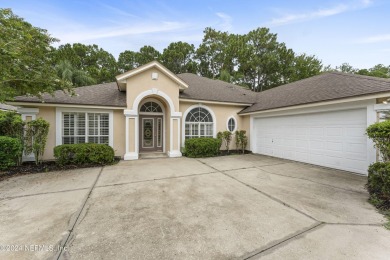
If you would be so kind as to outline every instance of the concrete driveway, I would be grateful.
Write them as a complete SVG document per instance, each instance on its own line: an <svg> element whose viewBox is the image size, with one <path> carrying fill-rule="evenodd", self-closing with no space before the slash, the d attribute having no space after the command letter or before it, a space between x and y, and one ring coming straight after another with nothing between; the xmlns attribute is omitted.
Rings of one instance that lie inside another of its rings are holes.
<svg viewBox="0 0 390 260"><path fill-rule="evenodd" d="M122 161L114 166L30 175L13 178L0 183L0 259L220 259L363 259L387 259L390 254L390 232L382 226L385 220L367 201L368 195L364 188L366 178L348 173L269 157L253 155L200 159L177 158L173 159L149 159L134 161Z"/></svg>

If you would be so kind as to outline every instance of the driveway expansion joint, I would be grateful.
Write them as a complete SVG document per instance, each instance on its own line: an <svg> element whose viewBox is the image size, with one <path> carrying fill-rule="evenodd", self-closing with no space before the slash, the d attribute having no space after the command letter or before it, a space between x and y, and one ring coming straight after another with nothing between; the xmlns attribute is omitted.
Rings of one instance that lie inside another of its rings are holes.
<svg viewBox="0 0 390 260"><path fill-rule="evenodd" d="M35 196L51 194L61 193L68 192L84 190L88 189L88 187L84 188L80 188L67 190L56 191L40 193L30 194L23 195L17 196L13 196L0 198L0 201L4 200L8 200L20 198Z"/></svg>
<svg viewBox="0 0 390 260"><path fill-rule="evenodd" d="M263 166L256 166L256 168L257 168L268 173L269 174L271 174L284 177L290 178L303 180L307 181L321 185L334 188L337 189L346 191L351 192L359 193L362 194L366 194L366 192L360 191L355 190L347 189L340 187L335 186L328 184L323 183L314 181L312 180L300 177L297 177L280 174L271 172L261 168Z"/></svg>
<svg viewBox="0 0 390 260"><path fill-rule="evenodd" d="M323 222L317 222L302 231L298 231L297 233L291 234L277 241L276 241L272 244L265 247L252 252L241 258L246 260L249 259L254 259L263 253L270 250L275 249L282 245L288 243L296 238L321 227L326 223Z"/></svg>
<svg viewBox="0 0 390 260"><path fill-rule="evenodd" d="M160 178L145 180L136 181L128 182L117 183L102 185L97 185L96 188L100 188L116 186L124 185L141 183L157 181L164 180L175 179L189 177L199 176L211 174L218 173L220 173L216 171L214 172L202 173L196 174L184 175L180 176L176 176Z"/></svg>
<svg viewBox="0 0 390 260"><path fill-rule="evenodd" d="M287 207L292 209L301 214L315 221L315 222L322 223L322 222L318 220L306 213L299 210L285 202L266 193L246 183L241 181L234 177L207 164L198 160L199 161L204 164L215 170L220 173L242 184L243 185L247 186L247 187L252 189L273 200Z"/></svg>
<svg viewBox="0 0 390 260"><path fill-rule="evenodd" d="M99 172L95 180L89 190L89 191L86 196L77 212L71 218L69 222L70 225L68 226L69 228L67 231L68 234L59 242L60 251L58 251L56 255L52 258L58 260L63 258L63 253L66 251L62 250L67 247L68 243L73 235L73 233L75 229L79 219L93 191L103 171L104 167L102 167Z"/></svg>

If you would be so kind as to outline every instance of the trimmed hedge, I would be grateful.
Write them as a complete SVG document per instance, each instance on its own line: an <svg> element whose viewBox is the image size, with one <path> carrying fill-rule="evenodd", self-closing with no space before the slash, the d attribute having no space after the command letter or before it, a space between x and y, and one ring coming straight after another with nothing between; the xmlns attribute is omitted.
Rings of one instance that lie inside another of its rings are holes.
<svg viewBox="0 0 390 260"><path fill-rule="evenodd" d="M54 149L54 156L56 159L58 164L63 165L72 164L77 165L94 164L103 165L112 164L114 161L114 152L113 148L105 144L84 143L82 144L67 144L56 146Z"/></svg>
<svg viewBox="0 0 390 260"><path fill-rule="evenodd" d="M19 159L23 151L23 147L21 142L20 139L6 136L0 136L0 170L6 170L11 167L17 165Z"/></svg>
<svg viewBox="0 0 390 260"><path fill-rule="evenodd" d="M214 138L194 138L192 139L187 139L185 142L185 152L187 157L197 158L202 157L207 157L218 156L221 145L221 140Z"/></svg>
<svg viewBox="0 0 390 260"><path fill-rule="evenodd" d="M369 166L368 173L368 178L367 189L370 195L370 202L378 208L383 209L390 209L390 162L378 162Z"/></svg>

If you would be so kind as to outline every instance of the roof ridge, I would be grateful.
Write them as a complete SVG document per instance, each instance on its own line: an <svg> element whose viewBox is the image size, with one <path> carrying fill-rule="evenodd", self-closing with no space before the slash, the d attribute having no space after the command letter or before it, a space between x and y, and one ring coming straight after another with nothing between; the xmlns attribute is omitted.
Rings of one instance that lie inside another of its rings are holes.
<svg viewBox="0 0 390 260"><path fill-rule="evenodd" d="M325 73L334 74L335 74L348 77L363 78L369 80L371 80L383 82L390 82L390 78L384 78L372 76L356 74L343 72L335 71L330 71Z"/></svg>

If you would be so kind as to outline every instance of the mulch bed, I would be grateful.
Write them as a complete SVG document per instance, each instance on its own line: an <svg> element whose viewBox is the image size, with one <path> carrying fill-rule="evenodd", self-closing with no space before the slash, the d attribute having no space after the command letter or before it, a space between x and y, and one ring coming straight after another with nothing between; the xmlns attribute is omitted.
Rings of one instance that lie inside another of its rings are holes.
<svg viewBox="0 0 390 260"><path fill-rule="evenodd" d="M241 150L229 150L229 154L227 151L228 150L221 150L219 156L237 155L241 155L243 154ZM246 150L245 149L245 154L250 154L253 152Z"/></svg>
<svg viewBox="0 0 390 260"><path fill-rule="evenodd" d="M98 164L75 165L66 165L62 166L58 165L55 161L45 161L38 165L33 162L25 162L21 165L12 167L5 171L0 171L0 182L12 177L38 173L56 171L70 170L84 168L99 167L103 166ZM114 165L119 161L119 159L115 159Z"/></svg>

